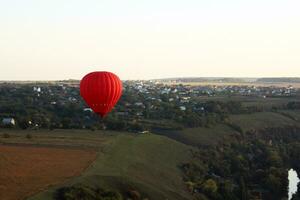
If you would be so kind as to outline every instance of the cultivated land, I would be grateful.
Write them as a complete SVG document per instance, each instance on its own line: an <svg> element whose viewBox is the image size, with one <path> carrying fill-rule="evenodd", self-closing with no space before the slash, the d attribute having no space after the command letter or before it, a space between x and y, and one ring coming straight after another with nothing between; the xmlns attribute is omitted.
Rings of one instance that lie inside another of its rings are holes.
<svg viewBox="0 0 300 200"><path fill-rule="evenodd" d="M61 130L50 131L42 130L37 131L31 130L24 131L1 129L1 133L9 134L9 138L1 138L0 142L2 143L0 150L1 154L6 155L1 161L1 178L12 181L4 181L6 186L12 189L7 193L3 193L4 197L9 197L9 200L15 200L23 198L40 190L47 190L28 199L53 199L55 191L58 187L80 183L123 191L131 189L136 189L152 199L163 199L168 197L174 199L189 199L190 195L186 190L182 179L182 175L178 166L182 163L189 160L191 156L190 151L194 147L190 147L171 139L153 134L137 135L136 134L107 131L83 131ZM92 160L95 160L90 167L81 175L82 170L89 166ZM15 175L14 171L24 174L22 175ZM31 139L26 138L27 133L31 135ZM57 185L57 187L48 187L51 185Z"/></svg>
<svg viewBox="0 0 300 200"><path fill-rule="evenodd" d="M100 186L123 192L130 190L137 190L151 199L163 199L167 198L174 199L189 199L190 197L183 184L180 171L178 165L191 157L189 152L192 148L170 139L155 135L150 134L137 136L121 135L116 136L112 139L110 144L104 147L99 153L96 160L90 168L81 176L67 182L65 185L71 185L77 183L83 183L96 187ZM55 187L45 192L28 199L33 200L52 199L54 193L56 188Z"/></svg>
<svg viewBox="0 0 300 200"><path fill-rule="evenodd" d="M61 183L74 176L78 176L92 163L96 156L96 151L55 148L37 147L24 146L20 145L16 146L12 145L0 145L0 199L7 200L20 200L48 187L56 184Z"/></svg>
<svg viewBox="0 0 300 200"><path fill-rule="evenodd" d="M268 83L262 82L261 83L255 82L226 82L228 83L220 82L175 82L177 83L169 82L164 82L165 84L172 85L174 84L179 85L177 84L196 86L207 86L211 85L220 86L247 86L266 87L287 87L292 85L295 88L300 88L300 83L296 83L280 82L272 82Z"/></svg>
<svg viewBox="0 0 300 200"><path fill-rule="evenodd" d="M40 190L46 190L29 198L31 200L52 200L57 188L78 183L101 187L109 188L123 192L130 189L137 190L150 199L189 199L190 195L185 186L178 166L191 159L191 150L196 146L208 146L215 145L239 133L226 124L221 124L208 128L192 128L179 131L163 131L161 136L153 134L137 134L108 131L66 130L56 130L52 131L42 130L32 130L22 131L1 129L1 133L8 133L10 138L1 138L0 153L1 163L0 179L6 184L0 188L2 196L5 195L6 199L17 200L32 194ZM299 117L299 111L281 111L279 112L265 112L241 115L233 115L229 118L244 131L275 126L282 127L300 124L289 116ZM89 166L92 160L95 160L90 167L81 174L82 170ZM26 138L27 133L31 135L31 139Z"/></svg>

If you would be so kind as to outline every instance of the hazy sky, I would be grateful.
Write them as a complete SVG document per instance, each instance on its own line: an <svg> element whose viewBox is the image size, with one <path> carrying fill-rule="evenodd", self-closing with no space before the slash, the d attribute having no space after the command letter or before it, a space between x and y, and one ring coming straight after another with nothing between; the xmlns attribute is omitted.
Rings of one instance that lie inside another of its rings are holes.
<svg viewBox="0 0 300 200"><path fill-rule="evenodd" d="M114 72L119 75L121 79L139 79L190 76L241 76L245 77L258 76L300 76L300 0L294 0L191 0L61 0L0 0L0 80L32 80L81 78L86 73L97 70L106 70Z"/></svg>

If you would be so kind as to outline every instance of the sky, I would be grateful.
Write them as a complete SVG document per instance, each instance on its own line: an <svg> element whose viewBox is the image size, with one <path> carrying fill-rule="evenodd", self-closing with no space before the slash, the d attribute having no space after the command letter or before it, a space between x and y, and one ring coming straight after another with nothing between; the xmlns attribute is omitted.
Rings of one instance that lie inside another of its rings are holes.
<svg viewBox="0 0 300 200"><path fill-rule="evenodd" d="M87 73L93 71L110 71L115 73L122 79L145 79L175 77L300 77L300 0L209 0L112 0L50 0L46 1L36 0L0 0L0 80L45 80L80 79Z"/></svg>

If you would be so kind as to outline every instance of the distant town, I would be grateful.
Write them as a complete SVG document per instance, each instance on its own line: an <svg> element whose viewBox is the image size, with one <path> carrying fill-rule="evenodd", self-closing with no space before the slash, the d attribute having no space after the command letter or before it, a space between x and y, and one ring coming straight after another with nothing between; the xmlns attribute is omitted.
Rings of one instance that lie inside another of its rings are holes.
<svg viewBox="0 0 300 200"><path fill-rule="evenodd" d="M200 79L168 79L166 80L155 80L123 81L123 96L113 111L104 121L103 127L100 127L98 118L92 112L92 111L82 100L79 93L79 81L75 80L47 82L1 82L0 87L0 95L1 104L0 113L2 126L16 126L26 128L88 128L97 129L105 128L121 130L137 131L145 131L156 127L163 128L179 129L183 127L187 127L208 126L212 123L219 122L218 117L215 117L211 114L221 112L226 115L227 114L259 111L269 109L279 109L287 107L288 105L273 106L272 108L262 108L256 105L245 107L241 105L242 98L262 99L288 98L292 103L295 98L300 97L300 89L293 86L293 82L299 79L285 79L286 86L279 86L253 85L254 82L261 82L261 80L214 79L210 84L186 84ZM218 97L227 98L231 105L225 105L218 101ZM231 83L228 81L247 83L249 84L214 84L214 82ZM215 103L222 110L214 110ZM166 120L163 124L158 120ZM272 79L272 83L277 83L276 80ZM201 79L203 82L208 80ZM285 81L281 79L278 81Z"/></svg>

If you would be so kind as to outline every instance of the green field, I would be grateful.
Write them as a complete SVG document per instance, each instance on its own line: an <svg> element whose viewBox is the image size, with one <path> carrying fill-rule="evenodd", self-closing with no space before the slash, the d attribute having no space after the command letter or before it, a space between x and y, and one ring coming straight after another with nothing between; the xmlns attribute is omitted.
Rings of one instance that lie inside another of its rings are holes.
<svg viewBox="0 0 300 200"><path fill-rule="evenodd" d="M91 148L97 151L97 157L93 164L79 177L75 177L66 182L51 187L27 199L30 200L53 200L55 192L59 188L76 184L84 184L93 187L97 187L106 188L117 191L123 194L127 191L132 190L137 190L146 198L158 200L163 199L185 200L192 199L183 180L182 172L179 167L181 164L187 162L192 159L191 150L194 150L195 146L215 146L225 140L234 138L231 136L241 134L237 130L225 124L217 124L209 128L192 128L175 131L161 131L156 134L152 133L148 134L136 134L123 132L107 131L65 130L26 130L0 129L0 144L11 145L22 145L69 148ZM254 129L261 129L272 127L299 126L300 112L296 110L292 111L283 110L275 112L262 112L250 114L229 115L229 122L241 128L243 132ZM9 137L4 137L4 135L9 135ZM29 139L27 135L31 136Z"/></svg>
<svg viewBox="0 0 300 200"><path fill-rule="evenodd" d="M229 115L229 122L240 128L244 132L251 130L258 130L272 127L274 128L278 127L295 126L299 126L299 121L296 120L300 118L300 111L281 111L279 112L261 112L249 114L245 114ZM201 127L197 128L190 128L182 130L174 131L158 131L157 133L168 137L181 142L188 145L197 146L205 146L216 145L224 140L224 139L229 138L234 135L239 134L239 131L225 124L218 124L208 128Z"/></svg>
<svg viewBox="0 0 300 200"><path fill-rule="evenodd" d="M9 144L24 144L42 146L55 146L79 148L99 148L106 142L111 138L120 134L135 135L127 132L107 131L103 131L77 130L63 129L48 131L50 130L24 130L4 129L0 129L0 143ZM5 134L9 134L9 138L1 137ZM27 139L27 135L29 135L33 138Z"/></svg>
<svg viewBox="0 0 300 200"><path fill-rule="evenodd" d="M260 113L247 114L235 115L231 115L230 117L230 121L234 124L240 127L244 132L255 129L257 130L272 127L273 127L296 126L300 124L295 121L279 113L271 112L258 112Z"/></svg>
<svg viewBox="0 0 300 200"><path fill-rule="evenodd" d="M210 128L205 128L201 127L197 128L190 128L182 130L176 131L162 131L157 134L159 134L163 135L188 145L197 146L205 146L216 145L220 142L225 138L237 133L238 132L234 130L228 126L227 126L223 124L219 124L214 126Z"/></svg>
<svg viewBox="0 0 300 200"><path fill-rule="evenodd" d="M135 189L141 192L145 196L151 199L191 199L183 184L181 173L178 166L190 158L190 147L165 137L155 135L151 134L135 136L122 134L106 137L106 143L101 145L96 161L90 167L82 176L73 179L62 185L68 185L78 183L84 183L91 186L110 188L122 192L127 189ZM53 199L53 195L57 187L63 186L59 185L28 199L32 200Z"/></svg>
<svg viewBox="0 0 300 200"><path fill-rule="evenodd" d="M283 111L279 111L277 112L295 121L300 122L300 110L281 110Z"/></svg>

